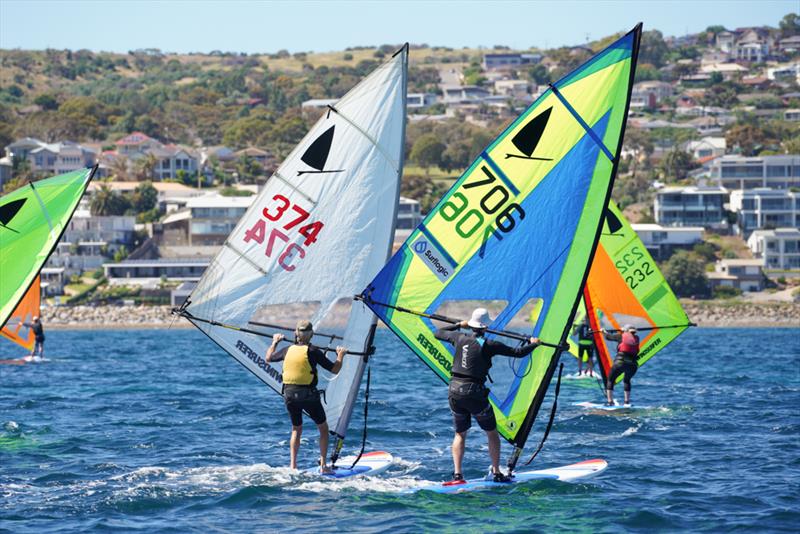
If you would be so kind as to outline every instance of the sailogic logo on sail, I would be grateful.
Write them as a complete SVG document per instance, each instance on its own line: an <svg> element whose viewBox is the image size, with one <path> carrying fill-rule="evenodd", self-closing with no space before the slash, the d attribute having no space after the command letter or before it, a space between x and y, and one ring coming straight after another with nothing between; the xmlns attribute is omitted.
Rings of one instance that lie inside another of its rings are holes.
<svg viewBox="0 0 800 534"><path fill-rule="evenodd" d="M415 253L423 262L442 282L446 282L455 269L455 267L443 252L437 247L435 243L429 241L421 235L411 246Z"/></svg>

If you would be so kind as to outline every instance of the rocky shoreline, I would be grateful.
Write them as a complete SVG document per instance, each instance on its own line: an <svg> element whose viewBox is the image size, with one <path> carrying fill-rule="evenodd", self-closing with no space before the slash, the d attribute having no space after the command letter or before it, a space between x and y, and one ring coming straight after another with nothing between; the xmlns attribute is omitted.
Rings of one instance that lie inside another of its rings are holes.
<svg viewBox="0 0 800 534"><path fill-rule="evenodd" d="M185 319L171 316L169 306L63 306L43 308L42 317L46 328L55 329L85 329L130 328L154 329L171 328L190 328L191 324ZM739 301L683 301L684 309L692 321L703 327L791 327L800 328L800 303L747 303ZM265 316L260 318L262 322L285 324L292 324L296 317L305 316L299 309L289 314L282 314L281 319ZM447 310L449 316L467 318L471 312L472 306L453 307ZM523 321L510 325L519 328L527 324ZM334 316L347 317L347 313L335 313ZM341 327L344 325L330 324L329 328Z"/></svg>

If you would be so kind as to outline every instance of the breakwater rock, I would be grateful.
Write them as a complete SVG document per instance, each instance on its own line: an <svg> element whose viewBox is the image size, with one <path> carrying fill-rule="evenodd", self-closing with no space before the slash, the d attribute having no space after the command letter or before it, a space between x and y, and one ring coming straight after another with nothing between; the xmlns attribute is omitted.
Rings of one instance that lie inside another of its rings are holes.
<svg viewBox="0 0 800 534"><path fill-rule="evenodd" d="M192 327L187 320L170 315L170 306L61 306L43 308L42 315L46 328L85 328L89 329L104 328L180 328ZM800 327L800 303L750 303L736 300L726 301L695 301L685 300L682 305L692 321L703 327ZM290 326L298 319L312 316L315 310L298 305L284 306L282 314L262 313L255 319L262 322ZM448 302L447 309L438 312L451 317L464 319L469 317L474 307L486 303L464 302L456 304ZM338 319L341 324L334 322L319 326L330 328L342 328L348 315L348 307L340 304L331 316ZM523 312L518 315L518 320L512 321L511 327L523 330L531 325L527 321L528 314ZM493 316L503 306L488 306Z"/></svg>

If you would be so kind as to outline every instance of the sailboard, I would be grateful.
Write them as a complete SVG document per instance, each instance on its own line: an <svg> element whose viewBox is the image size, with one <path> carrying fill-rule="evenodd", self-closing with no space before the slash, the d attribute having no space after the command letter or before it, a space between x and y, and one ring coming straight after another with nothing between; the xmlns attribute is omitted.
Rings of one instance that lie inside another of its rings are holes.
<svg viewBox="0 0 800 534"><path fill-rule="evenodd" d="M33 317L40 315L40 305L41 291L40 276L37 276L0 331L0 335L29 351L34 350L35 340L35 336L32 329L28 325L32 323Z"/></svg>
<svg viewBox="0 0 800 534"><path fill-rule="evenodd" d="M96 170L96 166L29 183L0 198L0 296L0 327L4 327L37 278L41 269L56 246L80 200Z"/></svg>
<svg viewBox="0 0 800 534"><path fill-rule="evenodd" d="M347 356L339 373L332 378L319 377L328 424L336 440L332 459L335 464L344 441L372 345L377 320L368 307L352 299L384 265L391 251L403 163L408 53L407 44L328 109L273 174L225 242L182 307L178 311L256 377L279 394L282 390L282 364L264 360L272 334L292 332L296 323L289 318L295 310L299 319L311 320L315 329L314 345L329 352L337 345L347 346L356 356ZM263 321L265 311L277 313L273 323ZM326 334L325 327L344 329L342 334ZM320 346L318 339L330 344Z"/></svg>
<svg viewBox="0 0 800 534"><path fill-rule="evenodd" d="M584 297L591 327L594 333L597 356L604 383L616 356L616 342L606 339L600 329L619 330L626 324L633 324L639 331L640 340L639 365L641 366L666 347L689 327L693 325L645 246L614 202L609 201L599 247L592 263L584 292Z"/></svg>
<svg viewBox="0 0 800 534"><path fill-rule="evenodd" d="M513 470L532 428L568 336L598 239L619 160L641 34L641 24L553 85L491 142L420 224L360 296L380 318L442 381L449 382L453 356L451 347L435 338L439 318L455 322L436 311L452 301L478 300L504 303L487 332L509 336L504 327L530 302L538 311L531 333L515 337L523 339L532 334L546 342L514 366L493 366L490 398L501 435L515 447L508 466Z"/></svg>
<svg viewBox="0 0 800 534"><path fill-rule="evenodd" d="M608 466L607 461L600 459L594 459L564 466L547 469L514 473L511 482L504 483L494 482L491 478L468 480L458 484L449 483L427 484L409 490L408 493L414 493L420 491L429 491L437 493L459 493L484 490L498 490L515 486L517 484L545 480L555 480L565 482L573 482L587 479L602 473Z"/></svg>

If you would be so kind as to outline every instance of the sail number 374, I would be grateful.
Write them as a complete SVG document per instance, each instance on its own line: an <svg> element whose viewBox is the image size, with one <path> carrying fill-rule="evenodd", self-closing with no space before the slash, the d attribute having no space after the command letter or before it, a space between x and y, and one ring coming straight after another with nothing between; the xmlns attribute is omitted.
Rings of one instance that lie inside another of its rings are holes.
<svg viewBox="0 0 800 534"><path fill-rule="evenodd" d="M245 231L244 241L248 243L253 241L259 244L265 244L265 256L270 257L278 255L278 263L285 271L293 271L297 267L293 264L306 256L305 248L316 242L318 234L324 226L324 222L316 221L302 225L309 218L310 213L298 205L293 203L283 195L277 194L273 196L271 205L262 209L263 218L258 220L251 228ZM302 247L296 242L290 242L290 232L294 228L300 236L305 238ZM274 225L269 230L267 220ZM284 224L277 224L280 220Z"/></svg>

